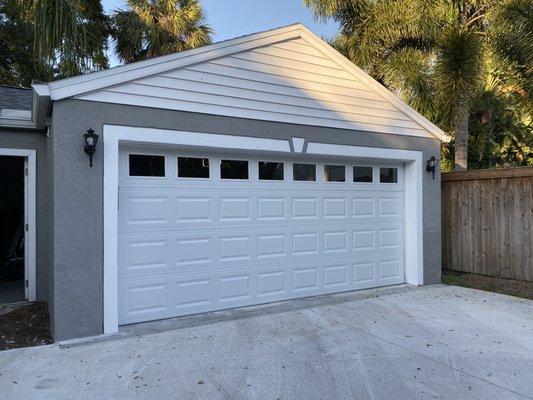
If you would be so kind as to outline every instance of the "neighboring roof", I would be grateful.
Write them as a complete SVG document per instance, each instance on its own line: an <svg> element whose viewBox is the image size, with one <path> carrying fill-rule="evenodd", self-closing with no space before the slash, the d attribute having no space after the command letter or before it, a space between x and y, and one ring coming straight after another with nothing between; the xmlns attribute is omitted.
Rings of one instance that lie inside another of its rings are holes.
<svg viewBox="0 0 533 400"><path fill-rule="evenodd" d="M70 98L171 109L263 120L267 120L414 136L435 137L443 141L450 141L449 136L356 66L301 24L296 24L233 39L194 49L49 83L32 85L36 94L55 100Z"/></svg>
<svg viewBox="0 0 533 400"><path fill-rule="evenodd" d="M32 92L30 88L26 88L16 87L12 86L0 85L0 110L4 109L19 110L31 110L32 100Z"/></svg>

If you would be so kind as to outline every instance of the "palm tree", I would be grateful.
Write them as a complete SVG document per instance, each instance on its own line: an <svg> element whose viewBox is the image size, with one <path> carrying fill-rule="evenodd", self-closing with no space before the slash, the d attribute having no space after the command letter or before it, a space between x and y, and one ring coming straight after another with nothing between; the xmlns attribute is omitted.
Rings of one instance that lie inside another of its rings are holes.
<svg viewBox="0 0 533 400"><path fill-rule="evenodd" d="M113 28L112 33L116 52L121 61L128 63L202 46L211 43L211 37L212 29L204 23L205 18L203 10L198 0L127 0L128 10L117 10L112 17Z"/></svg>
<svg viewBox="0 0 533 400"><path fill-rule="evenodd" d="M469 128L472 106L477 96L483 91L487 74L498 74L494 61L498 54L507 52L508 64L519 70L528 69L531 78L531 64L524 64L524 55L517 61L517 54L502 44L503 38L509 39L509 32L515 29L509 19L505 30L498 24L499 36L495 38L496 26L491 20L509 18L509 12L504 11L512 7L518 13L522 12L523 28L522 36L513 38L523 47L531 46L531 0L303 0L306 5L312 8L318 18L332 18L341 24L341 33L332 43L351 60L362 67L372 76L405 99L409 104L453 135L455 139L455 170L467 169ZM501 44L498 52L496 42ZM529 39L524 33L529 30ZM517 48L516 42L510 47Z"/></svg>
<svg viewBox="0 0 533 400"><path fill-rule="evenodd" d="M29 58L35 67L28 65L18 65L18 78L24 84L28 79L51 80L71 76L95 70L106 68L108 64L106 52L109 27L108 18L104 13L100 0L0 0L0 11L4 16L3 24L11 29L6 30L7 42L14 42L21 41L20 34L25 36L26 46L14 48L14 53L19 52L23 59ZM27 77L27 71L33 72L33 76Z"/></svg>

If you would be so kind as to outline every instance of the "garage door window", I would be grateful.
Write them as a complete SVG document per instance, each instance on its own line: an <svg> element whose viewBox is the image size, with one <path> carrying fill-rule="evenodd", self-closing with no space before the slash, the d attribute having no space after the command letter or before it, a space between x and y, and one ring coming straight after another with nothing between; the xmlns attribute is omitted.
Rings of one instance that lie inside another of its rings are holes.
<svg viewBox="0 0 533 400"><path fill-rule="evenodd" d="M345 180L345 166L333 165L324 165L324 176L326 181L329 182L344 182Z"/></svg>
<svg viewBox="0 0 533 400"><path fill-rule="evenodd" d="M398 181L398 172L397 168L382 168L384 167L380 168L380 183L397 183Z"/></svg>
<svg viewBox="0 0 533 400"><path fill-rule="evenodd" d="M205 158L178 157L178 177L183 178L209 178L210 174L209 167L209 159Z"/></svg>
<svg viewBox="0 0 533 400"><path fill-rule="evenodd" d="M312 182L316 181L316 164L305 164L293 163L293 181L305 181Z"/></svg>
<svg viewBox="0 0 533 400"><path fill-rule="evenodd" d="M163 156L148 155L134 154L129 154L129 175L135 177L165 177L165 157Z"/></svg>
<svg viewBox="0 0 533 400"><path fill-rule="evenodd" d="M234 160L221 160L221 179L242 179L247 180L249 177L248 165L248 161Z"/></svg>
<svg viewBox="0 0 533 400"><path fill-rule="evenodd" d="M258 163L259 175L259 180L284 180L284 163L278 162L262 162L262 161Z"/></svg>
<svg viewBox="0 0 533 400"><path fill-rule="evenodd" d="M363 183L371 183L373 182L373 178L372 176L373 172L373 168L372 167L364 166L354 166L353 169L353 180L354 182Z"/></svg>

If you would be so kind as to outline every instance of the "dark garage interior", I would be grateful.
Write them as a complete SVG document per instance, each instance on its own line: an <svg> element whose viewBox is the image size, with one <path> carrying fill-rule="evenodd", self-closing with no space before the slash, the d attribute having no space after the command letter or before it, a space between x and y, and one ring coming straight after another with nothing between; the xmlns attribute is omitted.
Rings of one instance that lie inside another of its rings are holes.
<svg viewBox="0 0 533 400"><path fill-rule="evenodd" d="M0 273L0 304L21 301L25 300L24 281L24 157L0 156Z"/></svg>

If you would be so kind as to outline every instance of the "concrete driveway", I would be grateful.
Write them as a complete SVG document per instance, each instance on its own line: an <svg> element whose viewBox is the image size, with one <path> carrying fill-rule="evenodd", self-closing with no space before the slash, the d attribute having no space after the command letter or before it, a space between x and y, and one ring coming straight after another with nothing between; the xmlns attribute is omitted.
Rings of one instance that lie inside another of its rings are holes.
<svg viewBox="0 0 533 400"><path fill-rule="evenodd" d="M533 398L533 302L506 296L456 287L437 285L422 288L402 287L366 291L279 303L272 305L184 318L128 327L115 339L5 351L0 353L0 399L32 399L155 399L303 399L516 399Z"/></svg>

